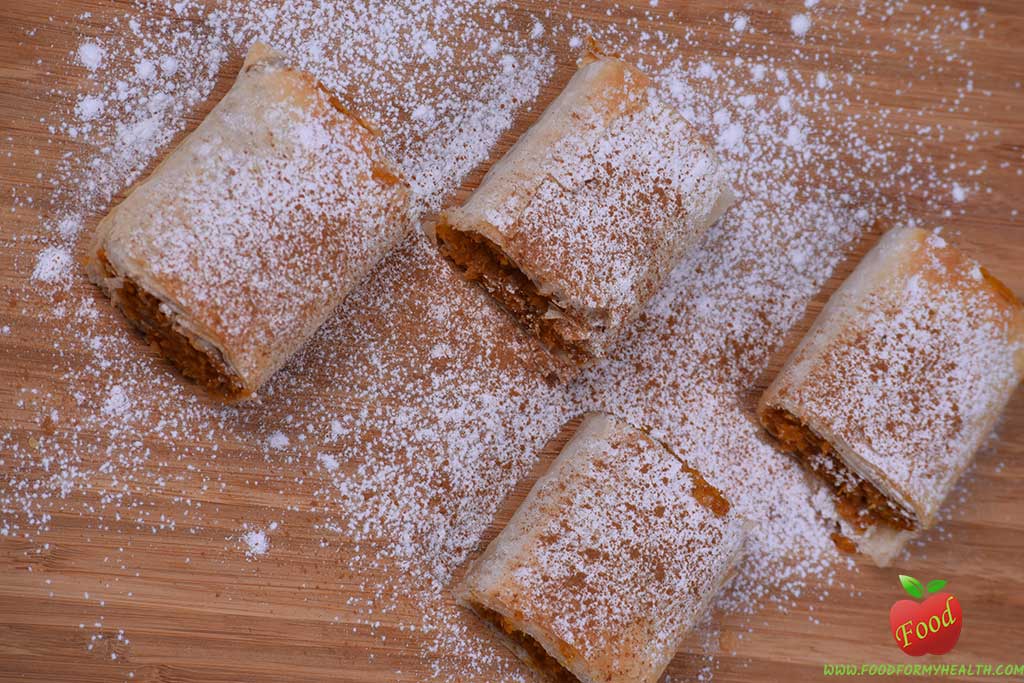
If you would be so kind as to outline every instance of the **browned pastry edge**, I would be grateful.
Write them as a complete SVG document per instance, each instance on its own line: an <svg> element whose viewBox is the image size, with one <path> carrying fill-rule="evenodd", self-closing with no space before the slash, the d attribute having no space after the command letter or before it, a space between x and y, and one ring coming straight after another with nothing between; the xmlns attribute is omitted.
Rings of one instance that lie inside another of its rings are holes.
<svg viewBox="0 0 1024 683"><path fill-rule="evenodd" d="M804 467L829 484L835 494L837 511L842 518L861 531L881 523L898 530L914 530L916 525L905 512L891 502L875 485L859 476L844 464L829 442L787 410L771 406L761 412L761 423L780 443L785 450L796 455Z"/></svg>
<svg viewBox="0 0 1024 683"><path fill-rule="evenodd" d="M548 347L563 353L576 365L584 365L590 358L590 354L582 343L565 339L555 323L556 319L546 317L551 301L550 297L541 294L535 285L495 243L480 234L457 230L441 219L436 226L436 237L442 254L461 271L465 279L479 284L505 308L522 326L535 335Z"/></svg>
<svg viewBox="0 0 1024 683"><path fill-rule="evenodd" d="M232 371L218 351L211 353L195 344L192 338L183 332L160 308L160 300L137 284L130 276L116 272L103 249L96 253L105 278L118 279L121 283L120 288L107 290L112 300L130 322L143 333L147 341L155 345L163 355L186 376L200 384L212 393L228 399L237 400L250 395L240 377Z"/></svg>
<svg viewBox="0 0 1024 683"><path fill-rule="evenodd" d="M490 609L472 600L470 606L485 623L516 645L520 654L526 658L533 669L547 680L553 683L579 683L579 679L562 665L559 661L549 654L541 644L528 634L516 628L510 620L496 610Z"/></svg>

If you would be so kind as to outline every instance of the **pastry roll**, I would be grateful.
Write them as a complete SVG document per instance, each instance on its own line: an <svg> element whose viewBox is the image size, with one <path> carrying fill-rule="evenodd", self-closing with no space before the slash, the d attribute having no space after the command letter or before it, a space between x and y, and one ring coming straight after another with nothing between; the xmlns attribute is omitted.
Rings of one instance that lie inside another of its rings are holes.
<svg viewBox="0 0 1024 683"><path fill-rule="evenodd" d="M689 632L732 571L746 534L746 526L719 491L649 435L605 414L589 414L548 471L535 485L508 525L474 563L455 591L457 600L477 613L523 661L550 680L613 683L656 682Z"/></svg>
<svg viewBox="0 0 1024 683"><path fill-rule="evenodd" d="M759 418L768 431L832 487L843 533L836 541L844 548L850 539L879 565L886 566L912 535L933 525L940 506L988 433L1024 372L1024 309L1014 295L988 272L937 235L920 229L901 228L889 231L836 292L759 402Z"/></svg>
<svg viewBox="0 0 1024 683"><path fill-rule="evenodd" d="M123 312L182 372L215 394L234 399L248 397L298 349L406 231L406 185L379 150L378 133L352 113L312 76L289 66L282 55L261 44L253 45L232 88L193 132L100 223L87 259L91 277Z"/></svg>
<svg viewBox="0 0 1024 683"><path fill-rule="evenodd" d="M692 125L657 93L648 75L617 59L588 53L567 86L537 121L489 172L465 205L442 212L434 231L442 251L469 279L478 282L510 313L572 367L604 355L621 327L635 316L683 256L734 200L723 166Z"/></svg>

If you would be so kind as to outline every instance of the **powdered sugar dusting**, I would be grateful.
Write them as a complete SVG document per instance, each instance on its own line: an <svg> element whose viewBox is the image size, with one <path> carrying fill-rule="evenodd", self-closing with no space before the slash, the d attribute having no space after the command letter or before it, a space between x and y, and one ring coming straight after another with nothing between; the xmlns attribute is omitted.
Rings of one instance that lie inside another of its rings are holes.
<svg viewBox="0 0 1024 683"><path fill-rule="evenodd" d="M616 120L598 141L581 140L573 134L550 153L559 163L546 171L553 180L543 182L517 221L530 229L512 229L526 239L529 245L512 250L540 282L551 284L566 307L574 311L596 310L606 328L615 330L633 315L638 301L643 302L666 274L668 264L699 235L699 221L709 213L728 182L715 157L707 152L692 128L653 93L650 106ZM626 224L637 226L632 230L619 229Z"/></svg>
<svg viewBox="0 0 1024 683"><path fill-rule="evenodd" d="M653 94L651 104L640 112L617 119L597 142L578 140L574 134L551 153L560 166L547 170L553 180L543 183L517 221L531 229L515 231L528 236L531 272L543 283L551 283L573 309L598 309L606 326L616 330L664 277L667 263L697 236L699 217L707 216L728 181L713 155L708 153L690 126ZM615 229L625 224L638 226L632 230Z"/></svg>
<svg viewBox="0 0 1024 683"><path fill-rule="evenodd" d="M79 47L77 53L79 61L90 71L94 71L100 67L102 63L104 55L104 51L98 44L91 42L84 42Z"/></svg>
<svg viewBox="0 0 1024 683"><path fill-rule="evenodd" d="M905 230L888 236L879 248L887 254L904 254L898 272L894 264L872 272L870 287L834 316L833 337L819 350L795 358L812 368L799 384L782 386L788 400L850 447L872 471L880 471L894 491L897 503L923 527L931 526L941 504L987 434L992 415L999 412L1020 378L1019 359L1024 357L1024 310L987 282L973 277L977 264L959 253L938 236Z"/></svg>
<svg viewBox="0 0 1024 683"><path fill-rule="evenodd" d="M581 346L589 354L601 357L623 324L634 317L679 258L704 232L716 207L729 192L728 179L717 159L694 128L661 95L646 76L618 60L594 55L574 76L558 99L485 181L465 206L445 213L444 221L463 233L476 233L494 241L550 301L545 315L554 316L552 326L574 353ZM498 280L487 285L493 292L506 285ZM473 267L457 257L462 267Z"/></svg>
<svg viewBox="0 0 1024 683"><path fill-rule="evenodd" d="M251 558L255 558L266 554L269 549L269 540L265 531L261 530L251 530L243 534L242 540L246 547L246 553Z"/></svg>
<svg viewBox="0 0 1024 683"><path fill-rule="evenodd" d="M509 614L558 643L566 643L579 670L594 678L616 674L647 681L673 656L684 634L694 625L731 568L745 539L745 523L721 496L659 444L622 422L599 415L585 418L581 431L531 493L530 499L491 546L501 551L481 559L460 588L474 603Z"/></svg>
<svg viewBox="0 0 1024 683"><path fill-rule="evenodd" d="M51 246L41 251L37 258L32 274L32 278L51 284L63 281L70 277L70 269L72 261L72 256L68 249L58 246Z"/></svg>
<svg viewBox="0 0 1024 683"><path fill-rule="evenodd" d="M86 76L55 98L59 108L40 125L54 140L44 174L54 196L39 197L18 186L7 192L20 238L9 243L24 285L15 291L17 314L0 327L5 354L37 336L54 345L46 361L61 382L21 376L3 398L18 421L0 432L0 535L24 545L28 556L46 556L50 530L79 518L93 537L111 541L110 563L138 568L137 592L152 585L139 539L216 536L207 575L236 583L226 559L245 556L244 533L269 530L269 521L254 518L263 505L279 505L296 537L267 533L272 548L243 567L292 584L291 570L275 564L283 556L325 557L319 600L331 620L423 654L422 666L392 677L516 679L523 670L450 601L447 583L477 546L503 498L528 474L543 444L565 420L586 409L603 407L644 425L705 473L757 527L739 586L722 599L727 610L756 610L762 601L785 609L806 592L827 595L839 560L825 532L830 501L760 437L751 419L749 390L786 334L857 236L879 218L960 216L985 196L986 165L968 167L957 155L931 156L941 145L998 143L999 131L974 122L971 108L984 97L968 51L995 23L981 12L937 6L908 18L903 1L835 8L804 2L809 29L796 40L789 22L801 4L710 18L715 27L681 21L679 11L653 1L609 21L599 13L511 11L487 2L345 3L236 0L213 10L192 1L165 7L141 2L66 48L67 66ZM553 59L590 37L648 70L677 110L714 144L743 199L675 272L605 362L570 387L550 388L539 377L544 355L477 291L459 281L429 249L412 241L394 253L269 385L259 404L226 408L205 400L149 353L86 283L73 258L111 201L213 105L253 39L269 39L382 128L385 149L410 180L421 216L447 204L467 173L498 150L494 143L517 121L531 121L569 75ZM921 120L895 122L892 113L911 94ZM954 112L964 128L943 124L934 114ZM147 634L141 629L130 637L141 650ZM128 599L117 582L103 592ZM671 669L673 679L688 666L681 659ZM349 628L325 631L344 641ZM866 38L865 24L885 29Z"/></svg>
<svg viewBox="0 0 1024 683"><path fill-rule="evenodd" d="M162 164L159 179L139 185L101 225L97 249L116 276L131 278L143 288L172 303L190 328L205 331L203 337L217 346L248 388L254 390L269 366L309 334L308 327L322 320L406 232L406 193L375 146L375 140L359 121L337 110L315 83L287 67L277 55L269 54L254 60L201 126Z"/></svg>
<svg viewBox="0 0 1024 683"><path fill-rule="evenodd" d="M805 14L796 14L791 18L790 27L794 35L801 37L807 34L811 27L811 19Z"/></svg>

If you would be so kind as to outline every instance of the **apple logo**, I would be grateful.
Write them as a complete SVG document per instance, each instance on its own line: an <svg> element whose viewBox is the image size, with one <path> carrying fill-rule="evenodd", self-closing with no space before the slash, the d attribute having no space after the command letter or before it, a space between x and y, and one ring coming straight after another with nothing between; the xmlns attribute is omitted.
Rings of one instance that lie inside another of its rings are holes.
<svg viewBox="0 0 1024 683"><path fill-rule="evenodd" d="M963 620L961 608L957 598L948 592L940 592L947 582L943 580L928 581L927 587L911 576L900 575L899 580L904 590L913 598L920 600L929 596L921 602L914 600L900 600L893 604L890 610L890 627L896 643L904 653L915 657L930 654L940 655L949 652L956 644L961 632Z"/></svg>

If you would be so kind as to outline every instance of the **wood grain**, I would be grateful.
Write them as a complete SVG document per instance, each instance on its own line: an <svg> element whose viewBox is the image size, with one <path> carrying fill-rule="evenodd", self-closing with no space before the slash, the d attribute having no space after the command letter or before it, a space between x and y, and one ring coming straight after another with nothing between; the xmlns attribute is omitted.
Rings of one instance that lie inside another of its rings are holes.
<svg viewBox="0 0 1024 683"><path fill-rule="evenodd" d="M361 595L364 578L345 573L341 548L321 549L312 487L295 487L285 464L271 464L228 441L215 462L173 459L180 442L152 443L183 490L206 506L202 524L146 535L125 519L71 512L55 515L42 538L0 537L0 679L16 681L94 681L127 680L158 681L418 681L430 675L419 637L396 626L411 619L411 605L377 616L381 627L367 628L364 615L345 607L347 597ZM955 521L932 533L907 566L883 571L860 561L856 571L843 571L824 599L811 590L784 613L768 607L753 615L717 615L721 651L711 666L716 681L816 680L824 663L907 662L890 642L887 619L889 605L899 597L896 571L949 580L963 606L966 622L959 646L938 662L1024 663L1024 496L1024 396L1017 392L999 428L999 440L985 451L957 494ZM81 28L97 30L126 6L97 0L8 0L0 6L0 216L0 320L16 331L0 338L0 429L25 442L49 432L34 413L31 390L62 397L62 371L85 360L57 355L48 340L33 334L34 311L19 296L42 236L38 218L54 188L38 181L79 144L48 132L48 117L58 104L53 88L69 89L84 73L65 65ZM936 104L943 95L940 82L901 98L894 94L907 53L886 55L876 76L878 97L896 124L919 122L918 111L960 133L926 150L940 160L953 152L971 168L987 165L982 181L990 191L969 197L965 216L945 219L957 232L956 240L1017 292L1024 292L1024 224L1010 212L1021 204L1024 139L1024 4L1014 0L984 3L995 28L966 48L975 62L975 90L964 101L971 114L949 113ZM662 1L656 10L679 29L739 7L782 37L790 11L772 13L747 3ZM748 397L754 400L831 293L878 237L878 230L861 239L809 307ZM268 521L290 517L271 554L255 563L223 550L243 521ZM499 155L555 94L571 73L573 58L566 49L532 113L524 114L493 152ZM493 537L565 439L564 430L502 507L484 540ZM672 680L698 675L706 664L699 636L686 643L671 669ZM599 0L576 12L596 24L620 22L633 11ZM202 468L224 484L220 491L188 488L190 466ZM782 55L796 46L792 41L756 36L766 53ZM549 4L523 1L513 14L522 26ZM911 211L930 222L943 222L913 189ZM965 150L961 136L979 127L1002 130ZM175 506L170 493L140 513L157 525L161 511ZM238 66L237 56L225 69L211 102L221 96ZM864 23L865 39L883 37L886 25ZM96 297L85 282L75 285L73 297ZM929 3L909 1L901 13L921 12ZM485 165L462 188L463 195L477 183ZM836 45L854 55L865 45ZM194 127L208 106L188 116ZM975 12L975 4L959 0L956 5Z"/></svg>

